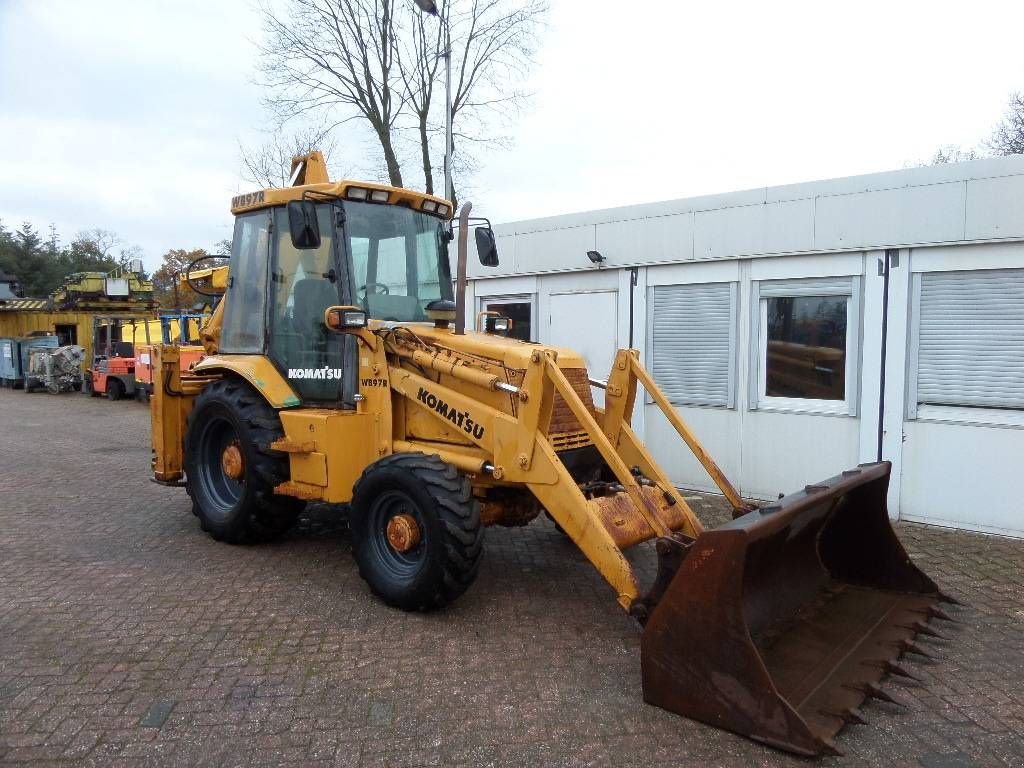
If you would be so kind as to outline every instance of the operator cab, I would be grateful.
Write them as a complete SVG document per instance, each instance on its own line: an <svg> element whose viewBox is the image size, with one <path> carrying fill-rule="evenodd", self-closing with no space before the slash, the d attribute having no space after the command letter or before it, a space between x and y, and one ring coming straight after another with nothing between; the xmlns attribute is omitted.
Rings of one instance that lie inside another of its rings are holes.
<svg viewBox="0 0 1024 768"><path fill-rule="evenodd" d="M402 323L428 322L437 306L451 306L454 296L448 251L447 206L428 200L420 201L418 211L410 201L372 202L379 192L386 200L392 193L349 187L347 198L310 191L282 205L241 212L236 217L226 302L219 348L221 353L267 355L302 401L328 406L353 407L357 389L355 339L328 331L323 321L326 308L340 305L361 307L369 319ZM493 234L489 227L477 227L476 238L482 264L498 263ZM363 199L351 199L356 189L366 194ZM396 190L396 197L415 194Z"/></svg>

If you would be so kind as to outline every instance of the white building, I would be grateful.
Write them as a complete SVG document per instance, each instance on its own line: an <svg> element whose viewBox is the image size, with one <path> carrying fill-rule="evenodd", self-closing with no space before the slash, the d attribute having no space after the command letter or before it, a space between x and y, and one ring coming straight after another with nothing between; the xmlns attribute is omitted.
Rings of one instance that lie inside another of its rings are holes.
<svg viewBox="0 0 1024 768"><path fill-rule="evenodd" d="M467 311L502 308L532 340L570 346L584 352L593 378L606 378L615 349L632 342L682 415L745 495L768 500L877 457L880 395L885 395L881 453L894 464L888 505L896 518L1024 537L1021 472L1024 467L1024 155L557 216L496 226L502 263L494 269L471 263ZM638 407L633 421L672 479L683 488L715 489L653 404ZM883 313L886 257L889 261L888 312ZM605 260L596 268L586 252L595 251Z"/></svg>

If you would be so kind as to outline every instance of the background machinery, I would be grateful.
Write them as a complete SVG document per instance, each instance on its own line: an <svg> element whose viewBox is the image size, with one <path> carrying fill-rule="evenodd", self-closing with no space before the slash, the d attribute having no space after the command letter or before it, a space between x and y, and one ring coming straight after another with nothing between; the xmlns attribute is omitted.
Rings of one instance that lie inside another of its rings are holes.
<svg viewBox="0 0 1024 768"><path fill-rule="evenodd" d="M19 388L24 386L30 366L30 356L33 351L39 349L53 349L58 347L59 341L56 335L46 331L34 331L26 336L0 339L0 386L5 386L11 388Z"/></svg>
<svg viewBox="0 0 1024 768"><path fill-rule="evenodd" d="M59 347L34 347L29 350L28 365L25 371L24 390L29 393L39 389L45 389L52 394L80 391L83 383L82 364L84 357L84 348L76 345L67 345Z"/></svg>
<svg viewBox="0 0 1024 768"><path fill-rule="evenodd" d="M204 349L199 342L199 328L209 318L205 313L183 312L161 314L156 321L151 321L141 328L145 338L139 339L139 329L135 329L134 354L134 392L136 399L143 403L148 402L153 392L153 348L158 345L179 345L179 364L186 370L203 356Z"/></svg>
<svg viewBox="0 0 1024 768"><path fill-rule="evenodd" d="M353 552L362 578L382 601L405 610L438 609L464 593L478 573L487 525L523 526L545 511L593 564L619 603L640 625L644 700L673 711L796 753L816 755L837 751L832 739L868 697L888 697L878 683L889 673L901 674L900 655L923 650L915 641L947 597L910 561L889 524L885 503L890 467L886 462L860 466L757 509L747 506L629 348L618 351L606 382L592 379L583 359L573 351L506 337L498 318L488 318L484 332L465 332L465 273L470 225L468 202L459 216L456 288L448 264L450 203L440 198L376 184L329 181L318 151L293 161L294 186L235 197L235 226L230 265L210 272L225 294L201 333L205 356L189 368L175 345L154 347L153 474L158 483L185 486L201 526L216 539L234 543L264 540L286 531L308 500L348 505ZM633 408L640 389L647 392L735 509L735 520L711 531L706 529L630 427ZM653 541L659 567L654 581L642 585L623 551ZM498 262L490 228L475 228L476 246L485 266ZM592 386L604 388L605 407L595 407Z"/></svg>

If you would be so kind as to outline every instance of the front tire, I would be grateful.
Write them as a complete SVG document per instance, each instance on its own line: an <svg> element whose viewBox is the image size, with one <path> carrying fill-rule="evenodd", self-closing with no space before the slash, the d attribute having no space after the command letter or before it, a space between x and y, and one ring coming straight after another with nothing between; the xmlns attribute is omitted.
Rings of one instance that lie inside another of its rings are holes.
<svg viewBox="0 0 1024 768"><path fill-rule="evenodd" d="M269 540L283 534L295 521L306 504L296 498L274 495L273 488L289 478L287 456L269 448L270 443L284 436L278 414L263 398L246 384L233 380L222 380L209 385L200 393L188 418L185 439L186 488L202 528L216 540L232 543L244 543Z"/></svg>
<svg viewBox="0 0 1024 768"><path fill-rule="evenodd" d="M350 522L354 555L360 574L374 593L388 604L408 611L431 610L445 606L466 591L475 579L482 559L484 530L480 520L479 503L473 498L468 478L436 455L430 456L420 453L399 453L384 458L367 467L354 489ZM402 521L399 527L414 528L412 546L407 538L398 547L389 530L396 520Z"/></svg>
<svg viewBox="0 0 1024 768"><path fill-rule="evenodd" d="M122 399L124 395L124 386L122 382L115 378L108 378L106 385L106 395L109 400L113 401L117 401Z"/></svg>

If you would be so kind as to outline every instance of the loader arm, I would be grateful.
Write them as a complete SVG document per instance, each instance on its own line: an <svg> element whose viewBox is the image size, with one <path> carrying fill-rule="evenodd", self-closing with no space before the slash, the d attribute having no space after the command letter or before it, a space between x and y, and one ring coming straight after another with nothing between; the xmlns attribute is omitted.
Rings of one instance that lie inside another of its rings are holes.
<svg viewBox="0 0 1024 768"><path fill-rule="evenodd" d="M491 484L526 486L614 590L619 604L644 627L641 642L644 698L649 703L802 755L837 753L833 738L845 724L860 721L859 705L866 697L888 697L878 684L888 673L905 674L898 661L904 652L925 652L915 641L919 633L934 634L926 620L942 615L935 603L949 599L910 561L890 525L885 505L890 466L884 462L855 468L759 509L747 504L668 401L633 350L618 350L606 384L606 408L589 408L560 367L556 350L534 350L519 387L439 353L393 353L389 373L395 393L445 423L473 420L466 445L414 439L396 441L395 449L434 453ZM638 386L644 389L735 510L732 523L707 531L629 425ZM554 398L560 398L600 456L609 478L600 494L573 478L549 435ZM622 551L653 538L659 567L654 582L642 586ZM479 402L478 389L508 391L509 408ZM425 375L423 365L448 374L448 386Z"/></svg>
<svg viewBox="0 0 1024 768"><path fill-rule="evenodd" d="M473 446L401 437L395 448L436 454L467 472L487 473L498 483L525 485L613 588L622 609L646 617L675 570L659 575L660 588L642 590L622 550L651 539L661 539L675 557L704 531L699 520L629 426L638 382L642 383L673 423L684 431L686 443L738 509L742 509L739 495L671 408L663 394L641 366L635 350L619 350L608 383L608 409L594 415L562 372L554 350L536 350L531 356L521 385L511 394L516 406L507 411L483 403L473 390L494 390L499 384L497 377L485 375L471 366L456 365L440 352L414 349L393 342L388 345L388 371L392 389L413 407L428 412L449 427L472 424L475 428L462 430ZM556 394L564 402L614 478L609 492L591 496L575 481L548 437L552 407ZM424 366L455 380L449 387L424 375ZM371 344L371 333L363 336Z"/></svg>

